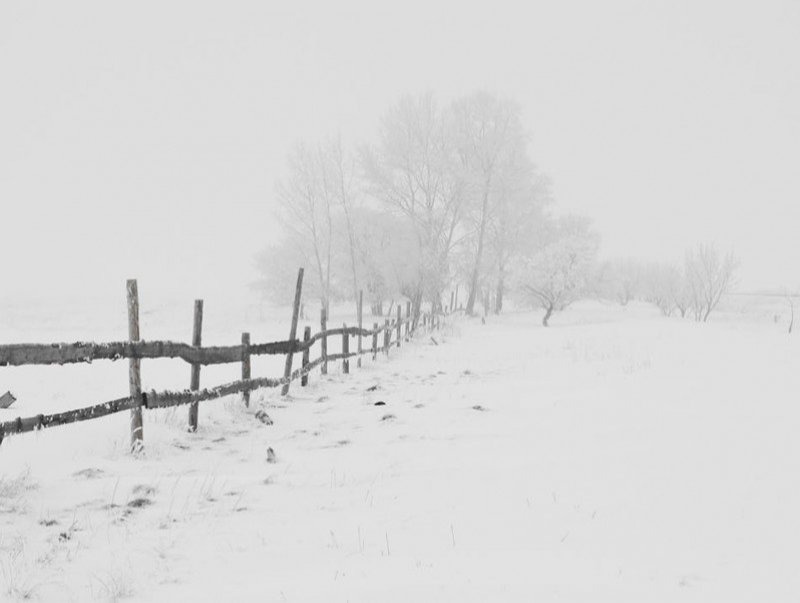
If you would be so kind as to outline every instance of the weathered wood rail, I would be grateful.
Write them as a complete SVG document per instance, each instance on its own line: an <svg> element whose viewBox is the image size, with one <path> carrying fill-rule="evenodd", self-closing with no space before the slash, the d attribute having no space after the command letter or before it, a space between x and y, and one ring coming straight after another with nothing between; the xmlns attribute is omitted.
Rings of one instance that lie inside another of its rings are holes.
<svg viewBox="0 0 800 603"><path fill-rule="evenodd" d="M96 360L145 359L181 359L190 364L209 365L240 363L246 350L250 356L265 355L282 355L301 352L315 343L324 336L343 335L344 328L337 328L317 333L307 342L298 339L246 345L195 347L185 343L166 341L151 341L96 343L79 342L71 343L37 344L14 344L0 345L0 366L47 365L60 365L80 363L91 363ZM371 336L373 331L350 326L346 331L352 336Z"/></svg>
<svg viewBox="0 0 800 603"><path fill-rule="evenodd" d="M249 393L256 389L282 387L285 394L291 381L301 378L301 386L307 386L309 374L319 366L325 375L330 362L342 361L343 373L349 372L349 358L371 355L375 361L379 351L387 354L392 346L400 346L404 326L406 340L412 338L418 330L432 330L439 327L443 313L412 314L408 304L404 318L399 305L396 320L386 319L384 326L375 322L372 329L349 327L327 328L326 314L322 312L321 331L310 335L310 327L305 328L303 340L295 339L251 344L249 333L242 334L242 344L227 346L201 346L169 341L135 341L103 343L13 344L0 346L0 366L87 364L97 360L181 359L193 366L190 389L182 391L141 391L134 389L129 396L63 412L23 417L0 423L0 445L5 436L90 420L125 411L141 414L142 409L156 409L191 404L190 431L197 428L197 403L236 394L242 394L245 404L249 404ZM242 379L210 388L199 389L199 366L230 363L242 363ZM250 358L259 355L287 355L287 370L282 378L250 378ZM196 300L194 341L199 343L202 317L198 319L197 308L202 312L202 301ZM327 353L331 337L341 337L342 353ZM301 274L295 299L292 334L296 334L296 314L300 301ZM292 371L290 357L302 352L302 366ZM312 361L309 352L319 341L322 355ZM131 442L135 451L141 447L141 427L140 432ZM357 351L350 352L350 337L357 337ZM358 324L362 324L362 303L358 302ZM365 349L361 344L363 338L372 344ZM383 332L382 348L378 348L378 337Z"/></svg>

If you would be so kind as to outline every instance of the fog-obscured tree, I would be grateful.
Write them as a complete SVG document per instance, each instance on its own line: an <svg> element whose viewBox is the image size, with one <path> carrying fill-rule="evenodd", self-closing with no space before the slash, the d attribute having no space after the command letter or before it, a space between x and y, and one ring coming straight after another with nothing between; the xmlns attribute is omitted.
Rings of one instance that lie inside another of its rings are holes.
<svg viewBox="0 0 800 603"><path fill-rule="evenodd" d="M644 272L643 267L640 262L630 258L619 258L609 262L607 278L608 276L611 291L609 292L620 305L625 306L630 302L643 294L643 284Z"/></svg>
<svg viewBox="0 0 800 603"><path fill-rule="evenodd" d="M358 270L365 289L365 300L370 306L371 314L381 317L384 313L384 301L394 299L413 291L417 281L418 249L414 233L407 222L399 221L397 215L388 212L360 206L352 214L355 237Z"/></svg>
<svg viewBox="0 0 800 603"><path fill-rule="evenodd" d="M335 194L336 190L325 149L322 145L315 148L299 143L288 156L288 176L277 185L278 215L291 238L292 243L301 249L301 254L309 260L307 266L317 285L317 293L324 308L330 307L332 255L334 239L333 221L336 199Z"/></svg>
<svg viewBox="0 0 800 603"><path fill-rule="evenodd" d="M416 315L424 295L436 306L440 305L441 292L449 280L449 266L457 229L462 217L464 189L463 171L456 155L452 128L430 93L415 97L406 96L388 110L382 121L376 144L363 152L363 167L369 193L389 208L402 216L414 234L417 251L416 274L412 297Z"/></svg>
<svg viewBox="0 0 800 603"><path fill-rule="evenodd" d="M469 316L473 314L476 300L482 287L482 277L485 273L485 258L488 232L504 190L520 184L510 181L524 176L519 167L527 157L527 137L521 122L519 105L510 101L500 99L487 92L480 91L457 100L452 104L449 115L452 120L456 147L464 172L465 190L464 217L469 236L466 240L471 258L468 280L468 294L465 310Z"/></svg>
<svg viewBox="0 0 800 603"><path fill-rule="evenodd" d="M487 234L488 245L486 270L487 284L493 283L494 295L494 312L498 313L502 312L505 297L509 267L518 255L541 239L545 222L544 211L551 201L549 180L537 173L533 164L526 155L518 154L510 161L504 165L504 173L496 188L497 196Z"/></svg>
<svg viewBox="0 0 800 603"><path fill-rule="evenodd" d="M707 321L711 313L718 305L723 295L730 291L733 285L733 278L738 265L737 260L731 251L722 258L714 246L709 244L700 244L694 249L687 250L685 258L685 272L693 315L696 321Z"/></svg>
<svg viewBox="0 0 800 603"><path fill-rule="evenodd" d="M657 306L664 316L670 316L677 310L681 310L681 316L685 315L686 309L685 280L679 268L669 264L655 263L644 267L642 271L641 288L643 299Z"/></svg>
<svg viewBox="0 0 800 603"><path fill-rule="evenodd" d="M793 329L794 317L794 299L791 294L787 293L786 298L789 304L790 308L790 320L788 328L788 334L792 334Z"/></svg>
<svg viewBox="0 0 800 603"><path fill-rule="evenodd" d="M599 245L599 236L591 229L588 219L572 216L568 216L552 221L547 227L543 237L543 243L529 255L522 257L517 265L515 279L521 293L532 303L546 311L541 323L546 327L553 312L564 310L571 304L582 297L591 286Z"/></svg>
<svg viewBox="0 0 800 603"><path fill-rule="evenodd" d="M321 148L321 159L323 166L322 174L326 181L326 185L332 189L332 194L336 208L341 211L341 220L343 227L333 230L344 235L336 238L345 241L352 279L352 292L354 301L358 300L359 294L359 283L357 254L356 227L354 223L353 214L357 206L356 161L352 154L345 149L340 138L336 138L326 141Z"/></svg>

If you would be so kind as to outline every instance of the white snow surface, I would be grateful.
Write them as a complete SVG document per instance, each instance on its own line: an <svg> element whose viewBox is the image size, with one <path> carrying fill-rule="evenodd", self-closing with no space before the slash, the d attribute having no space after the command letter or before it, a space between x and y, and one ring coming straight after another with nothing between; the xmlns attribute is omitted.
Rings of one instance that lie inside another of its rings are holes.
<svg viewBox="0 0 800 603"><path fill-rule="evenodd" d="M455 319L434 336L422 335L346 376L334 365L326 378L315 372L307 389L295 383L285 399L275 390L259 390L246 410L237 396L201 404L199 433L185 432L187 407L145 413L145 455L137 459L127 453L127 414L5 439L0 451L0 600L81 601L693 601L797 601L800 597L800 407L800 338L765 320L748 320L744 314L720 315L707 324L663 318L645 306L618 307L587 302L553 318L551 328L541 328L539 314L521 312L480 320ZM2 368L2 380L15 380L24 395L0 420L47 410L75 407L125 395L127 364L97 362L90 366ZM187 385L190 369L179 362L143 361L144 388ZM235 379L239 368L202 371L204 386ZM261 408L275 421L268 427L253 417ZM267 448L273 448L277 462L267 463ZM25 400L38 390L39 406Z"/></svg>

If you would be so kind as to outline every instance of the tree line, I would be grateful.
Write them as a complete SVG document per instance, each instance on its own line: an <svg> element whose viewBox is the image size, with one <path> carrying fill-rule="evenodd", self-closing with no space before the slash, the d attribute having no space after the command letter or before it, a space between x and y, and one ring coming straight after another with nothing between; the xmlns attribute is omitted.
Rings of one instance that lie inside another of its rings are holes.
<svg viewBox="0 0 800 603"><path fill-rule="evenodd" d="M297 265L307 267L306 292L327 309L333 300L356 300L361 289L373 315L383 315L394 301L409 299L416 315L424 302L436 310L442 307L442 296L460 285L465 295L466 314L501 312L508 292L544 310L543 323L546 327L552 314L579 299L610 287L607 282L612 275L617 288L627 276L622 270L597 263L600 239L588 219L578 216L556 216L548 179L539 171L528 153L530 136L523 125L520 105L480 90L442 105L432 93L403 97L386 110L370 143L348 146L338 137L297 144L288 155L286 176L275 184L277 218L284 228L284 238L263 251L255 258L260 277L255 286L278 303L284 302L285 290L291 289ZM653 269L651 299L658 304L680 307L671 281L676 275ZM705 319L717 302L717 291L707 292L697 287L692 294L705 300Z"/></svg>
<svg viewBox="0 0 800 603"><path fill-rule="evenodd" d="M712 244L700 244L684 253L683 263L644 263L629 259L608 262L601 269L598 279L598 292L605 297L614 299L624 306L636 298L656 305L664 316L678 315L682 318L688 317L700 322L706 322L717 307L725 294L733 288L738 261L732 252L721 254Z"/></svg>

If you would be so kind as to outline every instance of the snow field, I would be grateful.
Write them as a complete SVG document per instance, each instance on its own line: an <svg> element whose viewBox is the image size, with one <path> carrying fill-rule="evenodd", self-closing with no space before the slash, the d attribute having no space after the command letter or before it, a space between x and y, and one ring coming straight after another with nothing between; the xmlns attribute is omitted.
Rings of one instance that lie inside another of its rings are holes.
<svg viewBox="0 0 800 603"><path fill-rule="evenodd" d="M798 558L800 493L797 394L800 384L800 343L767 323L728 319L703 325L661 318L645 306L618 307L586 303L554 318L552 328L542 329L537 315L519 312L487 321L456 321L437 337L438 347L425 336L346 376L333 369L327 379L313 373L310 388L293 387L288 399L266 390L254 394L250 411L235 398L201 404L199 433L185 433L186 408L145 413L146 457L134 460L126 452L127 415L7 439L0 448L0 598L52 600L209 601L733 601L794 600L800 592L793 561ZM158 362L143 363L143 380L156 379ZM259 407L267 410L275 425L263 425L252 416ZM188 381L189 368L164 367L180 374L180 388ZM125 384L126 365L118 364L113 382ZM274 448L277 463L267 463L267 447ZM44 376L70 368L42 367ZM202 384L219 382L204 370Z"/></svg>

